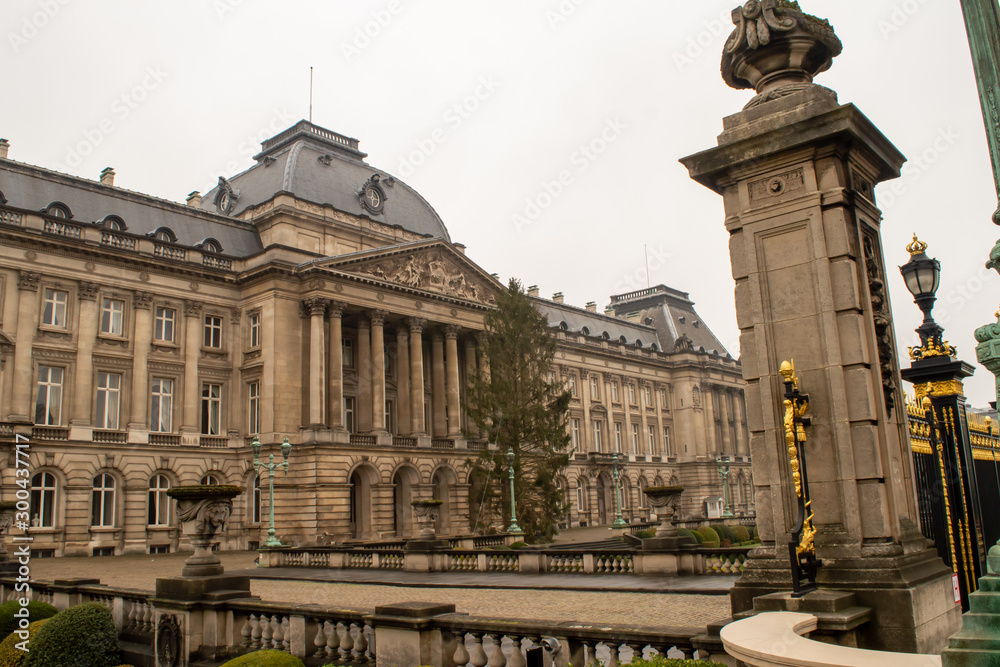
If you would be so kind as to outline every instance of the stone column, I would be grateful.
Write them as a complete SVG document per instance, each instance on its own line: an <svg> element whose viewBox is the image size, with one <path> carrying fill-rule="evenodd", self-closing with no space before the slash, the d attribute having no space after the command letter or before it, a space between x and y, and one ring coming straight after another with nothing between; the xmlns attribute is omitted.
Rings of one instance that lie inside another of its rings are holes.
<svg viewBox="0 0 1000 667"><path fill-rule="evenodd" d="M371 366L372 378L372 399L373 431L380 433L386 433L386 405L384 325L386 311L378 310L370 313L371 331L371 344L372 362Z"/></svg>
<svg viewBox="0 0 1000 667"><path fill-rule="evenodd" d="M629 378L622 374L621 379L622 402L624 412L623 435L623 452L626 454L632 454L631 417L631 408L630 399L628 391L629 387Z"/></svg>
<svg viewBox="0 0 1000 667"><path fill-rule="evenodd" d="M459 384L460 380L457 337L458 337L459 327L454 325L448 325L445 332L446 348L447 398L447 433L449 438L460 438L462 434L461 423L460 390Z"/></svg>
<svg viewBox="0 0 1000 667"><path fill-rule="evenodd" d="M91 434L87 432L87 427L91 426L92 393L95 385L93 374L93 351L98 329L98 310L96 300L100 285L93 282L81 282L79 286L79 317L77 329L77 357L70 427L85 427L71 434L72 439L89 439Z"/></svg>
<svg viewBox="0 0 1000 667"><path fill-rule="evenodd" d="M324 423L324 386L325 382L324 373L325 366L324 351L325 347L324 334L324 319L327 303L326 299L315 296L304 300L304 304L310 316L309 376L309 426L314 429L322 427Z"/></svg>
<svg viewBox="0 0 1000 667"><path fill-rule="evenodd" d="M147 367L152 335L152 295L147 292L136 292L133 298L134 327L133 336L133 360L130 414L128 426L128 439L130 443L140 444L148 442L148 434L149 428L147 410L149 399L149 372Z"/></svg>
<svg viewBox="0 0 1000 667"><path fill-rule="evenodd" d="M9 421L33 423L34 415L31 404L32 391L35 384L32 349L34 336L37 330L40 304L38 295L40 274L36 272L21 270L18 277L18 315L14 356L11 411L8 416Z"/></svg>
<svg viewBox="0 0 1000 667"><path fill-rule="evenodd" d="M655 395L654 400L657 428L657 438L660 443L659 452L653 452L654 455L658 454L665 457L670 453L667 450L667 444L664 438L664 429L663 410L666 406L662 402L666 388L662 385L654 384L653 390ZM642 490L637 488L640 500L642 497Z"/></svg>
<svg viewBox="0 0 1000 667"><path fill-rule="evenodd" d="M828 68L842 46L828 24L790 7L771 5L760 20L778 26L764 44L749 26L755 25L762 6L749 4L732 12L737 26L722 59L723 77L732 88L755 88L758 94L741 112L726 118L718 146L682 160L694 179L722 195L734 280L756 491L758 526L763 545L754 551L730 596L734 614L753 608L754 597L789 588L789 534L795 522L793 483L783 425L781 361L794 359L802 391L810 394L807 458L817 558L824 562L818 573L819 587L853 595L858 604L872 608L872 621L859 629L862 647L902 652L938 653L961 619L950 593L950 573L919 532L912 467L880 235L881 213L875 203L875 185L899 176L904 157L854 105L839 105L834 92L811 83L812 77Z"/></svg>
<svg viewBox="0 0 1000 667"><path fill-rule="evenodd" d="M715 419L716 401L716 393L712 385L700 384L700 391L701 400L704 407L705 441L704 440L705 451L701 453L711 456L714 460L718 453L720 444L717 440L717 432Z"/></svg>
<svg viewBox="0 0 1000 667"><path fill-rule="evenodd" d="M436 330L432 334L432 383L433 437L442 437L447 434L446 411L446 386L444 352L444 339L442 333Z"/></svg>
<svg viewBox="0 0 1000 667"><path fill-rule="evenodd" d="M652 444L649 440L648 427L648 409L649 405L646 400L646 395L647 381L641 379L636 386L639 390L640 414L640 454L652 454Z"/></svg>
<svg viewBox="0 0 1000 667"><path fill-rule="evenodd" d="M593 422L590 411L591 407L589 380L589 371L586 369L580 369L579 373L580 379L578 390L582 398L583 414L583 422L582 427L583 433L584 447L583 451L588 453L595 451L595 442L593 430ZM602 441L605 435L602 431Z"/></svg>
<svg viewBox="0 0 1000 667"><path fill-rule="evenodd" d="M410 375L412 371L410 362L409 335L408 327L404 325L398 325L396 330L397 348L397 386L396 390L397 418L397 433L402 434L410 433L412 427Z"/></svg>
<svg viewBox="0 0 1000 667"><path fill-rule="evenodd" d="M328 363L328 402L327 423L332 430L342 433L345 429L343 419L343 348L342 319L344 304L337 302L331 302L327 310L329 321Z"/></svg>
<svg viewBox="0 0 1000 667"><path fill-rule="evenodd" d="M366 318L360 317L357 325L358 339L358 395L356 403L357 413L356 417L357 423L356 428L358 433L370 433L373 429L373 420L372 409L373 405L372 394L372 353L370 323Z"/></svg>
<svg viewBox="0 0 1000 667"><path fill-rule="evenodd" d="M410 337L409 336L410 385L411 399L410 403L411 431L413 437L426 434L424 419L424 385L423 350L422 333L427 321L419 318L412 318L409 323Z"/></svg>
<svg viewBox="0 0 1000 667"><path fill-rule="evenodd" d="M181 433L188 436L184 444L197 444L199 429L200 412L199 408L201 395L199 371L199 362L203 337L202 303L188 300L184 302L185 328L184 355L185 360L183 401Z"/></svg>
<svg viewBox="0 0 1000 667"><path fill-rule="evenodd" d="M226 344L231 361L228 408L229 412L228 427L224 432L236 442L243 443L239 438L241 433L246 433L248 425L248 408L246 387L242 384L240 367L242 358L243 344L242 330L243 312L241 308L232 307L229 312L229 327L227 331L228 340Z"/></svg>
<svg viewBox="0 0 1000 667"><path fill-rule="evenodd" d="M477 356L475 339L471 336L467 336L464 342L465 364L465 386L468 387L470 383L477 373ZM469 418L467 410L463 409L463 417L466 430L472 433L476 433L476 427L472 420ZM466 394L468 400L468 394Z"/></svg>
<svg viewBox="0 0 1000 667"><path fill-rule="evenodd" d="M728 388L720 387L717 394L720 402L720 411L722 438L721 448L724 453L731 456L735 454L735 449L732 442L731 434L729 404L728 397L730 393Z"/></svg>

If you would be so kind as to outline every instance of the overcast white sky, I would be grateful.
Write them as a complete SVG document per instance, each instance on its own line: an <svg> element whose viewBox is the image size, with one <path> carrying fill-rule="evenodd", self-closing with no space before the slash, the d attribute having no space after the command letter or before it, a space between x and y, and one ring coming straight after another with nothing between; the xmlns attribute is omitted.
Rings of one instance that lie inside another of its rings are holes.
<svg viewBox="0 0 1000 667"><path fill-rule="evenodd" d="M646 287L643 245L648 246L649 280L689 291L700 313L735 356L739 350L721 198L690 180L677 158L714 146L724 116L737 112L752 94L727 88L717 72L735 1L605 0L340 0L323 2L246 0L175 0L155 3L130 0L3 0L1 7L0 135L12 141L10 158L95 179L104 166L117 169L116 185L178 201L250 166L261 140L308 116L309 66L315 67L314 123L360 139L370 164L405 179L430 201L471 258L488 271L540 286L543 297L561 290L569 303L607 305L610 294ZM994 320L1000 296L999 278L982 267L1000 230L989 222L996 200L976 89L959 3L922 0L803 0L803 9L833 22L846 51L818 81L867 114L911 161L896 193L880 185L885 253L900 345L913 344L920 317L895 268L909 259L904 247L916 231L944 266L936 315L963 359L975 363L973 329ZM993 377L981 366L966 388L975 406L993 400Z"/></svg>

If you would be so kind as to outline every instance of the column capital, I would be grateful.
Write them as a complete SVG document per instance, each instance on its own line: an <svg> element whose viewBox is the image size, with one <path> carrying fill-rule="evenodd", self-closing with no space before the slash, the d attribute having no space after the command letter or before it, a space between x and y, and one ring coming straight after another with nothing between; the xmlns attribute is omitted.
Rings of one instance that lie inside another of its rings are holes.
<svg viewBox="0 0 1000 667"><path fill-rule="evenodd" d="M346 304L339 301L332 300L328 302L327 313L329 319L338 319L342 318L343 313L346 308Z"/></svg>
<svg viewBox="0 0 1000 667"><path fill-rule="evenodd" d="M100 284L92 281L81 281L79 285L78 294L78 298L82 301L95 301L100 288Z"/></svg>
<svg viewBox="0 0 1000 667"><path fill-rule="evenodd" d="M150 292L140 291L133 294L133 308L137 310L141 309L143 310L150 309L153 301L153 296Z"/></svg>
<svg viewBox="0 0 1000 667"><path fill-rule="evenodd" d="M303 300L303 304L311 316L324 316L328 304L328 300L322 297L316 296L312 296Z"/></svg>
<svg viewBox="0 0 1000 667"><path fill-rule="evenodd" d="M368 318L373 326L377 326L381 327L384 326L386 316L388 315L388 311L380 309L376 310L368 311Z"/></svg>
<svg viewBox="0 0 1000 667"><path fill-rule="evenodd" d="M194 301L188 300L184 300L184 312L186 316L190 317L194 317L200 315L203 307L202 303Z"/></svg>
<svg viewBox="0 0 1000 667"><path fill-rule="evenodd" d="M410 318L408 323L410 333L415 334L421 334L426 327L427 321L423 318Z"/></svg>
<svg viewBox="0 0 1000 667"><path fill-rule="evenodd" d="M458 325L447 325L444 330L444 335L447 340L457 340L460 328Z"/></svg>
<svg viewBox="0 0 1000 667"><path fill-rule="evenodd" d="M579 371L580 376L582 380L586 380L591 372L587 369L582 367Z"/></svg>
<svg viewBox="0 0 1000 667"><path fill-rule="evenodd" d="M37 292L40 281L40 274L36 272L24 270L19 270L18 285L19 290Z"/></svg>

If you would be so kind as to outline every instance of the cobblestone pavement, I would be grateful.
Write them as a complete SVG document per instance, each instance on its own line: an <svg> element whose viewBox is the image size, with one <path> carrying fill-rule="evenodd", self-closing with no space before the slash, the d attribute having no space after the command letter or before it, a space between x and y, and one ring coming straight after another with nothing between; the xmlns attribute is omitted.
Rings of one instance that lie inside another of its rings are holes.
<svg viewBox="0 0 1000 667"><path fill-rule="evenodd" d="M496 618L518 618L559 622L571 621L592 624L618 624L650 626L698 626L727 617L730 612L728 595L671 594L655 592L574 590L535 590L481 587L446 588L354 583L254 579L251 586L253 593L268 601L321 604L341 608L372 610L377 605L411 601L454 603L458 611L479 617ZM30 564L32 578L46 580L80 577L95 578L109 586L153 591L156 577L179 575L186 553L157 556L142 555L96 558L33 559ZM220 558L228 572L252 568L256 552L220 553Z"/></svg>

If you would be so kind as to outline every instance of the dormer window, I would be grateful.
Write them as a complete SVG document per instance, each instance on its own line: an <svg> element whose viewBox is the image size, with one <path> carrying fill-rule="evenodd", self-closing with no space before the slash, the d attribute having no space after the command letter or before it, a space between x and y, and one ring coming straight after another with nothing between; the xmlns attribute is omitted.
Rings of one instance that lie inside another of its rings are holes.
<svg viewBox="0 0 1000 667"><path fill-rule="evenodd" d="M152 237L157 241L173 243L176 242L176 236L169 228L161 227L152 232Z"/></svg>
<svg viewBox="0 0 1000 667"><path fill-rule="evenodd" d="M60 202L52 202L42 211L45 213L53 217L67 219L71 219L73 216L68 206Z"/></svg>
<svg viewBox="0 0 1000 667"><path fill-rule="evenodd" d="M123 219L115 215L110 215L105 217L101 224L104 228L110 231L122 232L127 230L127 227Z"/></svg>
<svg viewBox="0 0 1000 667"><path fill-rule="evenodd" d="M0 204L7 204L7 200L2 191L0 191Z"/></svg>
<svg viewBox="0 0 1000 667"><path fill-rule="evenodd" d="M590 331L588 327L582 327L581 329L581 333L585 336L589 336L590 335Z"/></svg>
<svg viewBox="0 0 1000 667"><path fill-rule="evenodd" d="M199 248L204 252L213 253L218 254L222 252L222 246L218 241L212 238L208 238L195 246Z"/></svg>

